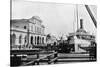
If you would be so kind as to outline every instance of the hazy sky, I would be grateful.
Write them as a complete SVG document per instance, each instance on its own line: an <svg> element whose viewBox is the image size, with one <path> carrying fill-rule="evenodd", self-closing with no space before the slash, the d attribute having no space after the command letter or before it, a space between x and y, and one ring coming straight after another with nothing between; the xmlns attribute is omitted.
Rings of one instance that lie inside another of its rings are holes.
<svg viewBox="0 0 100 67"><path fill-rule="evenodd" d="M46 34L49 33L53 34L57 36L63 34L67 34L75 31L77 27L76 24L77 26L76 21L76 5L70 4L64 4L50 3L34 2L29 1L25 1L13 0L12 3L12 18L15 19L21 19L25 18L23 19L27 18L27 19L32 17L33 16L39 16L43 22L42 24L45 26L45 32ZM81 17L84 21L83 20L84 29L89 32L92 33L96 34L96 29L87 11L86 12L86 7L85 9L84 5L78 5L78 13L79 11L78 16L80 20ZM90 6L93 13L96 19L96 6Z"/></svg>

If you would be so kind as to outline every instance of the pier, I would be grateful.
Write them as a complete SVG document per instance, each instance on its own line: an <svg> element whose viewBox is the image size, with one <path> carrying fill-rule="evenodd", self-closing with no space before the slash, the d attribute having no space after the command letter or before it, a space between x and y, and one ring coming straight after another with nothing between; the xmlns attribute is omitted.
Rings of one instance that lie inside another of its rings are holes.
<svg viewBox="0 0 100 67"><path fill-rule="evenodd" d="M74 52L68 53L59 53L59 52L54 50L48 51L43 50L36 48L32 50L11 50L11 63L12 65L10 66L23 66L38 65L53 64L65 63L69 63L72 62L70 63L77 62L88 62L93 61L91 62L96 61L96 59L94 55L90 55L90 52L84 52L78 53Z"/></svg>

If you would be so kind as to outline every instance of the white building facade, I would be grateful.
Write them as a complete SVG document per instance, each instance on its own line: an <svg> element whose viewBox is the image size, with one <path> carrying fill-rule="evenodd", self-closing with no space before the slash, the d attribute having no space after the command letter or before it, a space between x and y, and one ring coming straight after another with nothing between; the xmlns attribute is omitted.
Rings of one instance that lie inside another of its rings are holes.
<svg viewBox="0 0 100 67"><path fill-rule="evenodd" d="M27 47L31 46L31 47L39 45L44 45L45 43L46 36L45 36L44 32L45 28L43 24L42 26L42 20L37 16L33 16L32 18L28 19L15 19L11 20L10 31L11 31L10 34L10 39L11 43L10 41L12 47L13 46L22 46Z"/></svg>

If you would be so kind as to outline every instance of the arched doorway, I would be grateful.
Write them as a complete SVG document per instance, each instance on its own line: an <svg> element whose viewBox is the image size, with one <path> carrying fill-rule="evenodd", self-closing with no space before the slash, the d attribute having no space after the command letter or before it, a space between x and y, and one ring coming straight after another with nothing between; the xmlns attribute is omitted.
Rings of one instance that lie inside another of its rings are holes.
<svg viewBox="0 0 100 67"><path fill-rule="evenodd" d="M31 36L31 45L33 45L33 36Z"/></svg>
<svg viewBox="0 0 100 67"><path fill-rule="evenodd" d="M39 35L37 38L37 44L39 44Z"/></svg>
<svg viewBox="0 0 100 67"><path fill-rule="evenodd" d="M16 41L16 35L14 34L12 35L11 36L11 45L15 45Z"/></svg>
<svg viewBox="0 0 100 67"><path fill-rule="evenodd" d="M41 36L40 38L40 45L41 43Z"/></svg>
<svg viewBox="0 0 100 67"><path fill-rule="evenodd" d="M42 37L42 44L44 44L44 37Z"/></svg>
<svg viewBox="0 0 100 67"><path fill-rule="evenodd" d="M35 46L36 44L36 39L37 39L35 35Z"/></svg>

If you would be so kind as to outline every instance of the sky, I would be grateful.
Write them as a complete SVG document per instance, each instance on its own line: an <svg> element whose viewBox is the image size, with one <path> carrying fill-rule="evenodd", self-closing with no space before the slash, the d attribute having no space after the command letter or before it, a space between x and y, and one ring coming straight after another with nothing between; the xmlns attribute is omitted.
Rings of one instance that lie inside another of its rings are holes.
<svg viewBox="0 0 100 67"><path fill-rule="evenodd" d="M53 3L37 2L28 1L16 0L12 0L12 19L26 19L24 18L28 19L32 17L33 16L39 16L42 21L43 21L42 23L45 27L45 34L51 33L52 34L56 36L56 37L63 34L64 35L68 35L68 33L76 32L74 31L77 29L77 25L76 10L76 5L74 4L63 4ZM96 35L96 29L86 9L84 5L78 5L78 21L79 23L80 19L83 19L83 22L84 28L87 32L92 33L95 35ZM96 19L96 17L97 12L96 9L97 9L96 6L91 5L90 7L93 14Z"/></svg>

